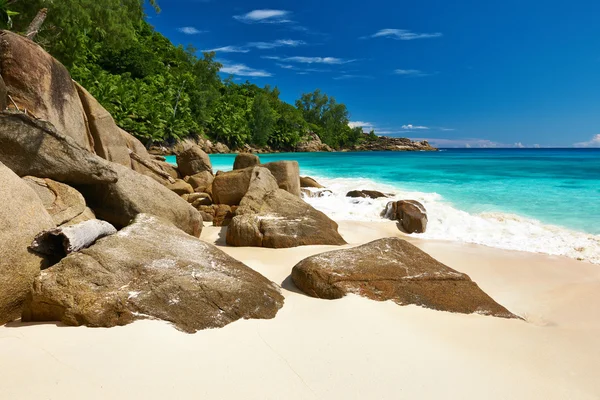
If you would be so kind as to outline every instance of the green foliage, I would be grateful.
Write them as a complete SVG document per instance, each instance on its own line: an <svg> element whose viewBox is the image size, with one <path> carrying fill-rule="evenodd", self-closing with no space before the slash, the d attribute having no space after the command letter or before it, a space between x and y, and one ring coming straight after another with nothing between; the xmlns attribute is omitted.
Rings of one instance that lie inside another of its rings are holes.
<svg viewBox="0 0 600 400"><path fill-rule="evenodd" d="M216 62L214 53L205 53L199 58L195 49L174 45L145 21L144 8L146 2L158 12L157 1L131 0L0 0L0 23L22 33L41 8L48 8L48 17L35 39L70 70L72 77L86 88L113 116L118 125L146 143L170 143L186 137L202 135L225 143L234 149L249 144L283 150L291 150L311 131L317 133L325 143L337 148L354 144L363 138L362 128L351 129L348 125L348 112L345 106L317 90L300 98L296 107L282 101L278 89L267 86L262 88L250 83L237 84L230 78L222 81L219 76L220 64Z"/></svg>
<svg viewBox="0 0 600 400"><path fill-rule="evenodd" d="M275 123L279 116L276 111L272 108L270 103L266 95L262 93L258 93L254 98L251 110L249 125L253 143L259 146L266 146L268 142L269 137L271 137Z"/></svg>
<svg viewBox="0 0 600 400"><path fill-rule="evenodd" d="M312 130L317 133L323 142L334 148L348 147L357 144L364 137L362 127L352 128L349 125L349 113L345 105L337 102L335 99L324 94L318 89L311 93L303 94L296 104L297 108L301 111L304 118L310 125Z"/></svg>

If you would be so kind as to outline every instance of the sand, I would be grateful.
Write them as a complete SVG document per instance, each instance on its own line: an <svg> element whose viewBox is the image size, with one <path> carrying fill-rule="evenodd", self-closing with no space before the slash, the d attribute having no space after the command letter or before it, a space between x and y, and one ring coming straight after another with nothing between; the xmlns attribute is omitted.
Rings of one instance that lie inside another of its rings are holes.
<svg viewBox="0 0 600 400"><path fill-rule="evenodd" d="M564 258L492 249L480 246L410 239L415 244L448 265L471 276L489 295L512 311L524 317L525 321L446 313L416 307L377 302L353 296L334 301L312 299L298 292L288 279L292 266L305 257L334 248L323 245L282 250L222 247L225 251L281 285L286 303L274 320L241 320L221 329L207 330L190 336L161 321L142 321L123 327L100 329L62 327L55 324L11 324L0 328L0 399L368 399L600 399L600 266ZM392 223L341 222L340 231L352 246L382 237L401 235ZM222 244L223 229L206 227L202 239Z"/></svg>

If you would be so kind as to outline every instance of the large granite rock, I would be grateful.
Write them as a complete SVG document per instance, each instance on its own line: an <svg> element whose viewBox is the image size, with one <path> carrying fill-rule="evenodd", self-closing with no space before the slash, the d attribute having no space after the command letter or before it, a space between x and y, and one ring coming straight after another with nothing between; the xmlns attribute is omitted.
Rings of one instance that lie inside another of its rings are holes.
<svg viewBox="0 0 600 400"><path fill-rule="evenodd" d="M233 167L234 170L242 169L256 166L260 164L260 160L258 156L254 154L248 153L241 153L236 156Z"/></svg>
<svg viewBox="0 0 600 400"><path fill-rule="evenodd" d="M84 197L75 189L67 185L48 179L32 177L27 176L22 179L34 190L43 203L46 210L52 217L56 225L61 225L81 216L87 209Z"/></svg>
<svg viewBox="0 0 600 400"><path fill-rule="evenodd" d="M215 204L223 204L233 206L239 205L246 193L250 184L252 178L253 168L248 168L244 169L236 170L225 172L218 172L212 183L212 193Z"/></svg>
<svg viewBox="0 0 600 400"><path fill-rule="evenodd" d="M164 218L190 235L199 236L202 229L202 219L198 211L176 194L151 178L120 165L114 163L114 168L118 174L118 181L114 183L82 186L79 188L98 218L109 222L119 228L128 225L138 214L143 213L149 214Z"/></svg>
<svg viewBox="0 0 600 400"><path fill-rule="evenodd" d="M382 216L389 219L399 221L404 231L409 234L416 233L424 233L427 227L428 219L425 207L420 202L413 200L401 200L403 201L389 202L382 213Z"/></svg>
<svg viewBox="0 0 600 400"><path fill-rule="evenodd" d="M206 171L212 172L212 165L209 157L198 145L190 145L184 150L178 153L176 157L177 161L178 169L183 176L191 176Z"/></svg>
<svg viewBox="0 0 600 400"><path fill-rule="evenodd" d="M42 202L33 189L4 165L0 162L0 198L2 202L0 209L0 325L20 317L23 302L29 291L34 278L40 273L40 269L45 265L45 259L27 249L38 233L44 230L53 228L55 224L52 218L47 212Z"/></svg>
<svg viewBox="0 0 600 400"><path fill-rule="evenodd" d="M337 231L338 225L321 212L315 209L298 197L284 190L278 188L277 182L267 168L256 167L252 170L252 178L247 192L236 211L236 215L230 223L226 237L227 244L234 246L251 246L275 248L286 248L305 245L340 245L346 243Z"/></svg>
<svg viewBox="0 0 600 400"><path fill-rule="evenodd" d="M88 151L79 145L72 139L60 133L48 122L34 119L21 113L1 112L0 117L0 161L20 176L34 176L71 184L91 184L101 182L113 182L117 180L117 174L113 167L113 164Z"/></svg>
<svg viewBox="0 0 600 400"><path fill-rule="evenodd" d="M301 193L300 188L299 166L297 161L279 161L263 164L260 166L268 169L277 181L279 188L284 190L296 196L300 197Z"/></svg>
<svg viewBox="0 0 600 400"><path fill-rule="evenodd" d="M0 71L8 93L21 111L25 110L36 117L50 122L61 134L69 136L76 144L89 151L94 151L93 139L89 133L84 116L84 111L75 86L67 69L37 44L18 34L6 31L0 31ZM9 107L14 107L12 101L8 101Z"/></svg>
<svg viewBox="0 0 600 400"><path fill-rule="evenodd" d="M355 294L379 301L391 300L400 305L412 304L437 310L471 314L475 313L515 319L515 316L481 290L467 275L456 271L434 259L413 245L399 238L388 238L379 240L354 248L324 253L307 258L296 265L292 271L292 278L297 287L309 296L327 299L338 299L349 293Z"/></svg>
<svg viewBox="0 0 600 400"><path fill-rule="evenodd" d="M222 327L241 318L273 318L282 306L284 300L277 286L258 273L211 245L187 235L169 223L156 217L141 214L131 225L114 235L100 240L93 246L63 259L60 263L45 271L35 280L30 297L24 308L22 321L60 321L68 325L99 327L109 327L127 324L137 319L159 319L171 322L179 329L191 333L201 329Z"/></svg>

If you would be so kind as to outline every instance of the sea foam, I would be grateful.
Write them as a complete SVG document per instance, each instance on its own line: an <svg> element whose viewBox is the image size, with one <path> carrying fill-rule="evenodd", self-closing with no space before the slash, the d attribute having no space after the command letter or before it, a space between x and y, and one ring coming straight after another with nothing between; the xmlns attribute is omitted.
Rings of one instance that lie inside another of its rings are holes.
<svg viewBox="0 0 600 400"><path fill-rule="evenodd" d="M427 233L413 235L425 239L446 240L478 244L503 249L563 256L600 264L600 236L571 230L562 227L544 224L539 221L517 215L495 212L472 214L458 209L436 193L426 193L403 190L393 186L375 182L369 179L329 178L317 177L318 181L333 193L315 198L305 198L306 201L335 220L342 221L385 221L380 215L388 201L406 199L417 200L426 207L428 215ZM345 196L348 191L358 189L370 189L392 194L392 198L372 199L361 199L349 198Z"/></svg>

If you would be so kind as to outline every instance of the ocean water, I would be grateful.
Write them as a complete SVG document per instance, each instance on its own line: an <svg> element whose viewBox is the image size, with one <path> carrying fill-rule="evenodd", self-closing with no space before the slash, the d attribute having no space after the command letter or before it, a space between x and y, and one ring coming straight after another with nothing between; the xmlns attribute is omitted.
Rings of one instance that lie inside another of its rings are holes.
<svg viewBox="0 0 600 400"><path fill-rule="evenodd" d="M295 160L300 164L301 174L315 177L334 192L331 196L306 200L318 209L339 220L381 221L380 213L388 199L374 200L360 200L345 198L345 192L356 189L374 189L394 194L394 199L414 199L422 202L428 210L429 223L427 232L419 237L475 243L501 248L559 255L600 263L600 149L448 149L437 152L290 153L261 155L261 161ZM215 170L231 170L235 155L210 155Z"/></svg>

